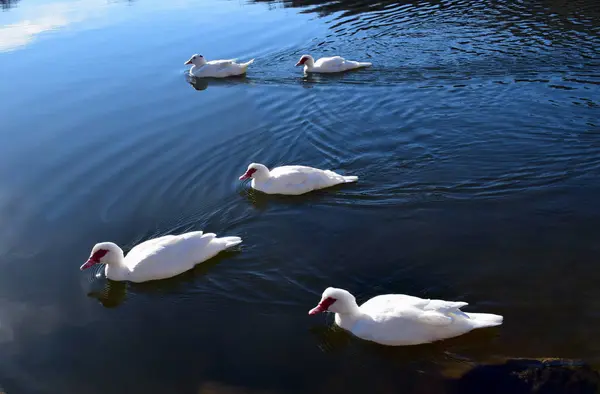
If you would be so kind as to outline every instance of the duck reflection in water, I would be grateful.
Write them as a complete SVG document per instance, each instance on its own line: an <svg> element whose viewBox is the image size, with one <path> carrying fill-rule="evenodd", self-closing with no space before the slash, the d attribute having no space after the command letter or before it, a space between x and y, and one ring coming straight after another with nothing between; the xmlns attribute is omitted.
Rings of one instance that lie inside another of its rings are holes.
<svg viewBox="0 0 600 394"><path fill-rule="evenodd" d="M352 74L357 72L355 71L351 71L344 73L334 73L328 74L312 73L304 74L300 77L296 77L299 84L304 88L312 88L318 85L329 84L336 84L336 83L352 81Z"/></svg>
<svg viewBox="0 0 600 394"><path fill-rule="evenodd" d="M225 87L229 87L253 83L252 79L246 77L245 75L226 78L227 79L211 78L199 78L185 74L186 81L197 91L202 91L206 90L210 86Z"/></svg>
<svg viewBox="0 0 600 394"><path fill-rule="evenodd" d="M254 208L260 211L266 210L270 204L288 204L292 206L304 207L307 204L314 204L325 201L332 198L344 198L348 195L344 193L345 184L338 184L325 189L321 189L300 195L291 195L269 194L264 193L251 188L243 188L237 193L242 197L246 199Z"/></svg>
<svg viewBox="0 0 600 394"><path fill-rule="evenodd" d="M99 270L92 279L89 291L86 296L97 299L105 308L113 308L121 306L127 299L134 298L138 295L153 296L161 296L167 294L184 294L188 292L188 288L198 286L197 281L201 280L225 259L229 259L239 253L239 250L228 250L201 264L197 265L191 270L185 272L177 276L166 279L137 283L122 281L113 281L105 277L103 268Z"/></svg>

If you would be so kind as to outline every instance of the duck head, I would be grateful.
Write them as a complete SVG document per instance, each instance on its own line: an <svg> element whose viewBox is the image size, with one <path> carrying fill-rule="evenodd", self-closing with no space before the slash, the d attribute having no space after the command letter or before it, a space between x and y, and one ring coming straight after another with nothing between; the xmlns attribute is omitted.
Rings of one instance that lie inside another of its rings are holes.
<svg viewBox="0 0 600 394"><path fill-rule="evenodd" d="M206 62L205 58L202 55L194 54L188 61L183 64L186 65L190 65L201 66L207 63Z"/></svg>
<svg viewBox="0 0 600 394"><path fill-rule="evenodd" d="M243 175L239 177L239 180L244 180L252 178L260 180L265 179L269 177L269 169L265 166L261 164L257 163L251 163L248 167L246 171Z"/></svg>
<svg viewBox="0 0 600 394"><path fill-rule="evenodd" d="M302 55L302 56L295 66L298 66L305 65L309 67L313 67L314 65L314 58L310 55Z"/></svg>
<svg viewBox="0 0 600 394"><path fill-rule="evenodd" d="M94 246L88 259L80 268L80 270L84 270L93 266L97 264L107 264L107 265L120 263L123 260L124 256L123 252L121 248L115 244L111 242L102 242L104 243L99 243Z"/></svg>
<svg viewBox="0 0 600 394"><path fill-rule="evenodd" d="M347 291L342 289L329 287L323 292L320 303L308 312L309 315L312 315L323 312L330 312L342 314L352 313L356 310L357 306L355 298L352 294Z"/></svg>

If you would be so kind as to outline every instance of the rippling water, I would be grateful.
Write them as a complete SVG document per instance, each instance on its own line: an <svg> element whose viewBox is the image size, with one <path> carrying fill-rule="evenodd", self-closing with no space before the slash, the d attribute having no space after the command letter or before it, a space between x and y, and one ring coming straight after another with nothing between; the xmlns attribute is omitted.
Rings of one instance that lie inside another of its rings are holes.
<svg viewBox="0 0 600 394"><path fill-rule="evenodd" d="M581 359L600 368L598 269L600 170L600 6L596 0L556 1L283 1L70 1L3 1L0 16L0 209L0 385L9 393L197 393L444 392L445 381L475 365L516 357ZM470 302L469 310L504 314L505 325L427 346L387 348L361 342L332 327L332 318L306 316L327 286L347 287L361 302L380 293L394 292ZM107 282L98 272L78 271L94 243L110 239L128 249L149 237L198 229L244 238L242 249L223 254L176 279L137 285ZM272 166L298 163L359 175L359 183L294 198L266 196L250 191L236 179L253 160ZM183 63L194 52L212 58L257 58L246 77L223 81L200 81L186 78ZM304 52L317 57L337 54L374 63L372 68L339 76L304 77L294 64Z"/></svg>

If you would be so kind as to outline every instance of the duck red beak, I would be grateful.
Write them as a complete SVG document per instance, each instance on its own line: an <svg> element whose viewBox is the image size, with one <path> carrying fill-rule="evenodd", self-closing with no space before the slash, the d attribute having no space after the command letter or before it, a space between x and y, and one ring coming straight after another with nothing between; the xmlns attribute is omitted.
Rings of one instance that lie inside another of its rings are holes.
<svg viewBox="0 0 600 394"><path fill-rule="evenodd" d="M247 170L243 175L239 177L239 180L243 181L244 180L251 178L251 177L256 171L256 169L252 168L251 168Z"/></svg>
<svg viewBox="0 0 600 394"><path fill-rule="evenodd" d="M191 65L192 63L191 59L187 61L183 64L186 65Z"/></svg>
<svg viewBox="0 0 600 394"><path fill-rule="evenodd" d="M91 258L90 257L80 268L80 270L84 270L89 268L98 263L99 262L95 260Z"/></svg>
<svg viewBox="0 0 600 394"><path fill-rule="evenodd" d="M320 305L322 304L319 304L308 312L309 315L313 315L324 312L327 310Z"/></svg>
<svg viewBox="0 0 600 394"><path fill-rule="evenodd" d="M325 299L324 299L315 307L308 312L309 315L313 315L324 312L328 311L328 309L336 300L336 299L329 297Z"/></svg>
<svg viewBox="0 0 600 394"><path fill-rule="evenodd" d="M295 67L303 65L304 62L302 61L298 61L295 66L297 66Z"/></svg>

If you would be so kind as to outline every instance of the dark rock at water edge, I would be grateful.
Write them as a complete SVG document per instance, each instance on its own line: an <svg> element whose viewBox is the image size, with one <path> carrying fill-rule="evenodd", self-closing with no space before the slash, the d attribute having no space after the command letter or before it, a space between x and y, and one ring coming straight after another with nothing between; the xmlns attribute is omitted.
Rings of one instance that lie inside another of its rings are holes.
<svg viewBox="0 0 600 394"><path fill-rule="evenodd" d="M561 360L545 360L513 359L507 361L503 364L478 366L470 370L459 378L448 382L447 393L474 394L484 393L489 394L501 393L506 394L555 394L585 394L600 393L600 374L587 364Z"/></svg>

